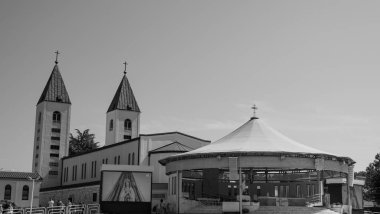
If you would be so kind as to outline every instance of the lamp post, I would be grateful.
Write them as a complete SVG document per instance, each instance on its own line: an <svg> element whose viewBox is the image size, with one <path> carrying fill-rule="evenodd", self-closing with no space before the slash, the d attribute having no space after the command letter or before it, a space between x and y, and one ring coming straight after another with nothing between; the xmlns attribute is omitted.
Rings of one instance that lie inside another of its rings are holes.
<svg viewBox="0 0 380 214"><path fill-rule="evenodd" d="M31 180L32 182L32 188L31 197L30 210L30 214L32 213L33 202L34 194L34 186L35 180L41 179L40 178L40 176L37 177L33 179L32 177L28 176L28 180Z"/></svg>

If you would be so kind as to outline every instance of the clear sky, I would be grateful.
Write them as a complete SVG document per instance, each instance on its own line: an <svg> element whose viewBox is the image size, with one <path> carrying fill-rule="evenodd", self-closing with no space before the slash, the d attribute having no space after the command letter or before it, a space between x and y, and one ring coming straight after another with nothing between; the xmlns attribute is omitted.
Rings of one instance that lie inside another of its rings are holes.
<svg viewBox="0 0 380 214"><path fill-rule="evenodd" d="M328 0L302 1L233 1L213 0L175 1L137 0L104 1L0 0L0 6L0 168L21 171L30 171L32 166L32 153L34 133L35 107L54 65L56 49L60 50L59 67L72 102L71 129L90 129L103 145L105 134L105 114L123 74L123 61L128 60L128 77L141 110L141 133L179 131L202 138L214 141L227 134L248 120L252 116L251 104L258 105L258 116L280 132L299 142L318 149L351 157L357 162L356 171L365 169L380 149L380 100L378 96L380 89L380 1L332 1Z"/></svg>

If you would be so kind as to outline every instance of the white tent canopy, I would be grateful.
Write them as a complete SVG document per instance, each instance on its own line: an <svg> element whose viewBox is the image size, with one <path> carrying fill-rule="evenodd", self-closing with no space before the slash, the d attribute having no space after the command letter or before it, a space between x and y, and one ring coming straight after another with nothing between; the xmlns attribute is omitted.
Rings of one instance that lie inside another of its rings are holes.
<svg viewBox="0 0 380 214"><path fill-rule="evenodd" d="M299 143L285 136L272 128L262 121L256 118L253 118L226 136L210 144L192 151L185 153L188 154L213 153L218 152L222 153L235 152L287 152L319 154L326 154L336 156L335 154L328 153Z"/></svg>
<svg viewBox="0 0 380 214"><path fill-rule="evenodd" d="M224 137L203 147L181 154L171 156L161 160L160 163L165 164L173 161L187 159L192 159L202 157L219 156L217 155L226 156L235 156L246 155L250 156L254 155L270 155L274 156L287 155L296 155L309 156L328 157L334 159L344 160L350 163L354 163L354 161L350 158L322 151L297 142L285 136L272 128L262 121L255 117L253 117L243 125Z"/></svg>

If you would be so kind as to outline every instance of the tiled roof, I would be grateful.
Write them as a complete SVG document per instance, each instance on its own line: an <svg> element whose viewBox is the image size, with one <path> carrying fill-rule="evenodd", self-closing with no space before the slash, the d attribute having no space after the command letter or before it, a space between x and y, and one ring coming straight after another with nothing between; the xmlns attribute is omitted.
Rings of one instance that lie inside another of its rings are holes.
<svg viewBox="0 0 380 214"><path fill-rule="evenodd" d="M124 75L120 84L110 105L108 109L107 113L109 112L117 109L122 110L126 110L140 112L138 105L133 93L132 89L126 76L127 75Z"/></svg>
<svg viewBox="0 0 380 214"><path fill-rule="evenodd" d="M163 146L154 150L150 151L150 153L154 153L171 152L187 152L193 150L193 148L186 146L178 142L173 142L173 143Z"/></svg>
<svg viewBox="0 0 380 214"><path fill-rule="evenodd" d="M67 90L66 90L64 82L61 75L59 71L58 65L56 64L53 69L53 70L45 87L39 100L37 104L38 104L44 101L56 102L65 103L71 104Z"/></svg>
<svg viewBox="0 0 380 214"><path fill-rule="evenodd" d="M28 177L35 179L39 177L38 181L39 180L43 180L37 172L31 173L33 172L24 172L6 171L0 171L0 179L28 179Z"/></svg>

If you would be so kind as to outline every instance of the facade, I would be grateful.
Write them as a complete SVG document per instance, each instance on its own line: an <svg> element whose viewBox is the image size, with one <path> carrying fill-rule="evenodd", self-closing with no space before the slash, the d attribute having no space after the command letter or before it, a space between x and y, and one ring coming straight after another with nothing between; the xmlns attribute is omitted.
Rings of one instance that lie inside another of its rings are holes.
<svg viewBox="0 0 380 214"><path fill-rule="evenodd" d="M141 112L125 72L106 113L106 139L105 146L78 155L68 156L68 143L71 103L56 61L52 73L38 102L36 110L36 117L35 140L33 160L33 170L38 171L45 181L41 184L40 197L41 206L46 206L49 200L68 202L79 203L99 203L99 190L101 179L100 170L103 165L126 165L153 166L154 171L153 176L152 192L153 204L166 197L168 189L168 178L163 167L157 161L171 155L186 152L207 145L210 141L201 139L178 132L172 132L149 134L140 134L140 116Z"/></svg>
<svg viewBox="0 0 380 214"><path fill-rule="evenodd" d="M33 206L39 206L39 191L42 180L38 173L19 172L5 171L0 171L0 199L6 201L10 201L14 203L18 207L30 207L32 196L33 198Z"/></svg>

